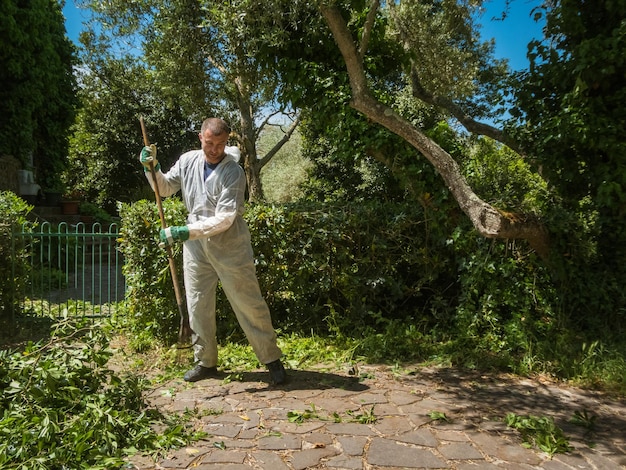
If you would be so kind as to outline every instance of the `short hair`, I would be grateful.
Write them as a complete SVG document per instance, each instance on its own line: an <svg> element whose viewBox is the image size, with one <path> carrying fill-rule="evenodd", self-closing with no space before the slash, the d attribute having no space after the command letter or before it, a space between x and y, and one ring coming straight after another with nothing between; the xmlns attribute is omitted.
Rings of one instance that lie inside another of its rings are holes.
<svg viewBox="0 0 626 470"><path fill-rule="evenodd" d="M212 134L217 136L225 134L230 134L231 130L229 126L223 119L217 118L208 118L203 121L201 128L201 133L204 134L206 130L209 130Z"/></svg>

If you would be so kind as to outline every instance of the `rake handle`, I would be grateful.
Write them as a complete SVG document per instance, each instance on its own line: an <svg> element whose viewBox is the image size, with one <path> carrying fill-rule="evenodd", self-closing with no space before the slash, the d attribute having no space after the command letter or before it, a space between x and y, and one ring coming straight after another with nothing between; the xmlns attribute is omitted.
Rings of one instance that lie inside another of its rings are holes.
<svg viewBox="0 0 626 470"><path fill-rule="evenodd" d="M191 330L188 316L185 305L182 298L175 262L171 246L166 245L165 250L167 255L176 299L180 317L179 334L178 341L182 344L188 342L191 336ZM149 162L149 167L152 179L156 201L162 228L167 228L159 189L155 170L153 162ZM145 146L150 146L150 144L143 117L139 117L143 139Z"/></svg>

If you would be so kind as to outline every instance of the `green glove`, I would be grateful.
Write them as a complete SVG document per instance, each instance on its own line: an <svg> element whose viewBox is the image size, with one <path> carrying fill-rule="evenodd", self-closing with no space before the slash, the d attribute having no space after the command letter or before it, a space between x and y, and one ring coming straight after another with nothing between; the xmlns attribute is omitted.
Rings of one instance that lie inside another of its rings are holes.
<svg viewBox="0 0 626 470"><path fill-rule="evenodd" d="M187 226L173 226L160 230L159 236L160 240L160 246L162 247L169 246L173 245L175 241L184 241L188 240L190 235L189 230Z"/></svg>
<svg viewBox="0 0 626 470"><path fill-rule="evenodd" d="M150 145L143 148L140 154L140 162L144 165L144 169L146 172L150 171L150 162L154 167L155 171L160 171L160 165L156 157L157 153L157 149L155 143Z"/></svg>

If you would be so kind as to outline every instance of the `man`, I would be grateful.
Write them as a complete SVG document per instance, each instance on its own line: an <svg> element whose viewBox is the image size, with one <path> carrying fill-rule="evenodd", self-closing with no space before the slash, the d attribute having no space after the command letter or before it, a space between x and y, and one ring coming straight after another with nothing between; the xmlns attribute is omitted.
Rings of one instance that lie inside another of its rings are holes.
<svg viewBox="0 0 626 470"><path fill-rule="evenodd" d="M183 241L183 267L185 288L196 366L184 374L184 380L192 382L216 376L218 355L216 335L216 289L219 280L240 324L260 362L267 366L273 384L281 384L287 379L281 359L282 354L277 344L269 310L259 288L248 226L243 218L246 183L245 173L238 162L239 150L235 147L226 147L231 128L219 118L208 118L203 123L199 135L201 149L184 153L167 173L161 173L154 145L143 147L139 161L144 165L149 182L153 186L149 166L154 165L160 195L166 197L181 191L181 197L188 211L187 225L167 227L159 232L161 241L169 245Z"/></svg>

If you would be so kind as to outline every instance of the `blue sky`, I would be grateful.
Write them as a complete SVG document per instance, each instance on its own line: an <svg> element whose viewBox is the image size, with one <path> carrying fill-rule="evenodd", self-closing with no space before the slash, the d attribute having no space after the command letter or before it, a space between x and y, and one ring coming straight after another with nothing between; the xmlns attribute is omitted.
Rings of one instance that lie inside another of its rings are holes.
<svg viewBox="0 0 626 470"><path fill-rule="evenodd" d="M528 64L526 57L527 45L532 38L541 38L541 26L533 21L531 17L531 10L540 4L542 0L511 0L507 17L503 20L492 20L493 17L500 18L508 0L492 0L484 3L487 11L482 20L482 35L484 40L495 38L496 44L496 57L501 58L507 58L512 69L517 70L526 68ZM78 9L75 5L73 0L67 0L63 11L66 18L66 27L69 38L77 43L79 33L83 27L82 23L87 20L88 14L83 10Z"/></svg>
<svg viewBox="0 0 626 470"><path fill-rule="evenodd" d="M66 0L66 3L63 9L63 13L66 20L65 24L68 37L73 41L77 43L78 41L78 36L83 28L83 23L88 17L85 11L76 7L73 0Z"/></svg>
<svg viewBox="0 0 626 470"><path fill-rule="evenodd" d="M517 70L527 68L528 62L526 56L528 43L533 39L542 39L542 23L535 22L532 18L531 11L541 4L542 0L511 0L506 18L502 20L496 20L492 18L501 18L502 14L506 7L506 0L493 0L484 4L487 10L482 19L482 36L484 40L495 38L495 53L498 58L507 58L512 69Z"/></svg>

